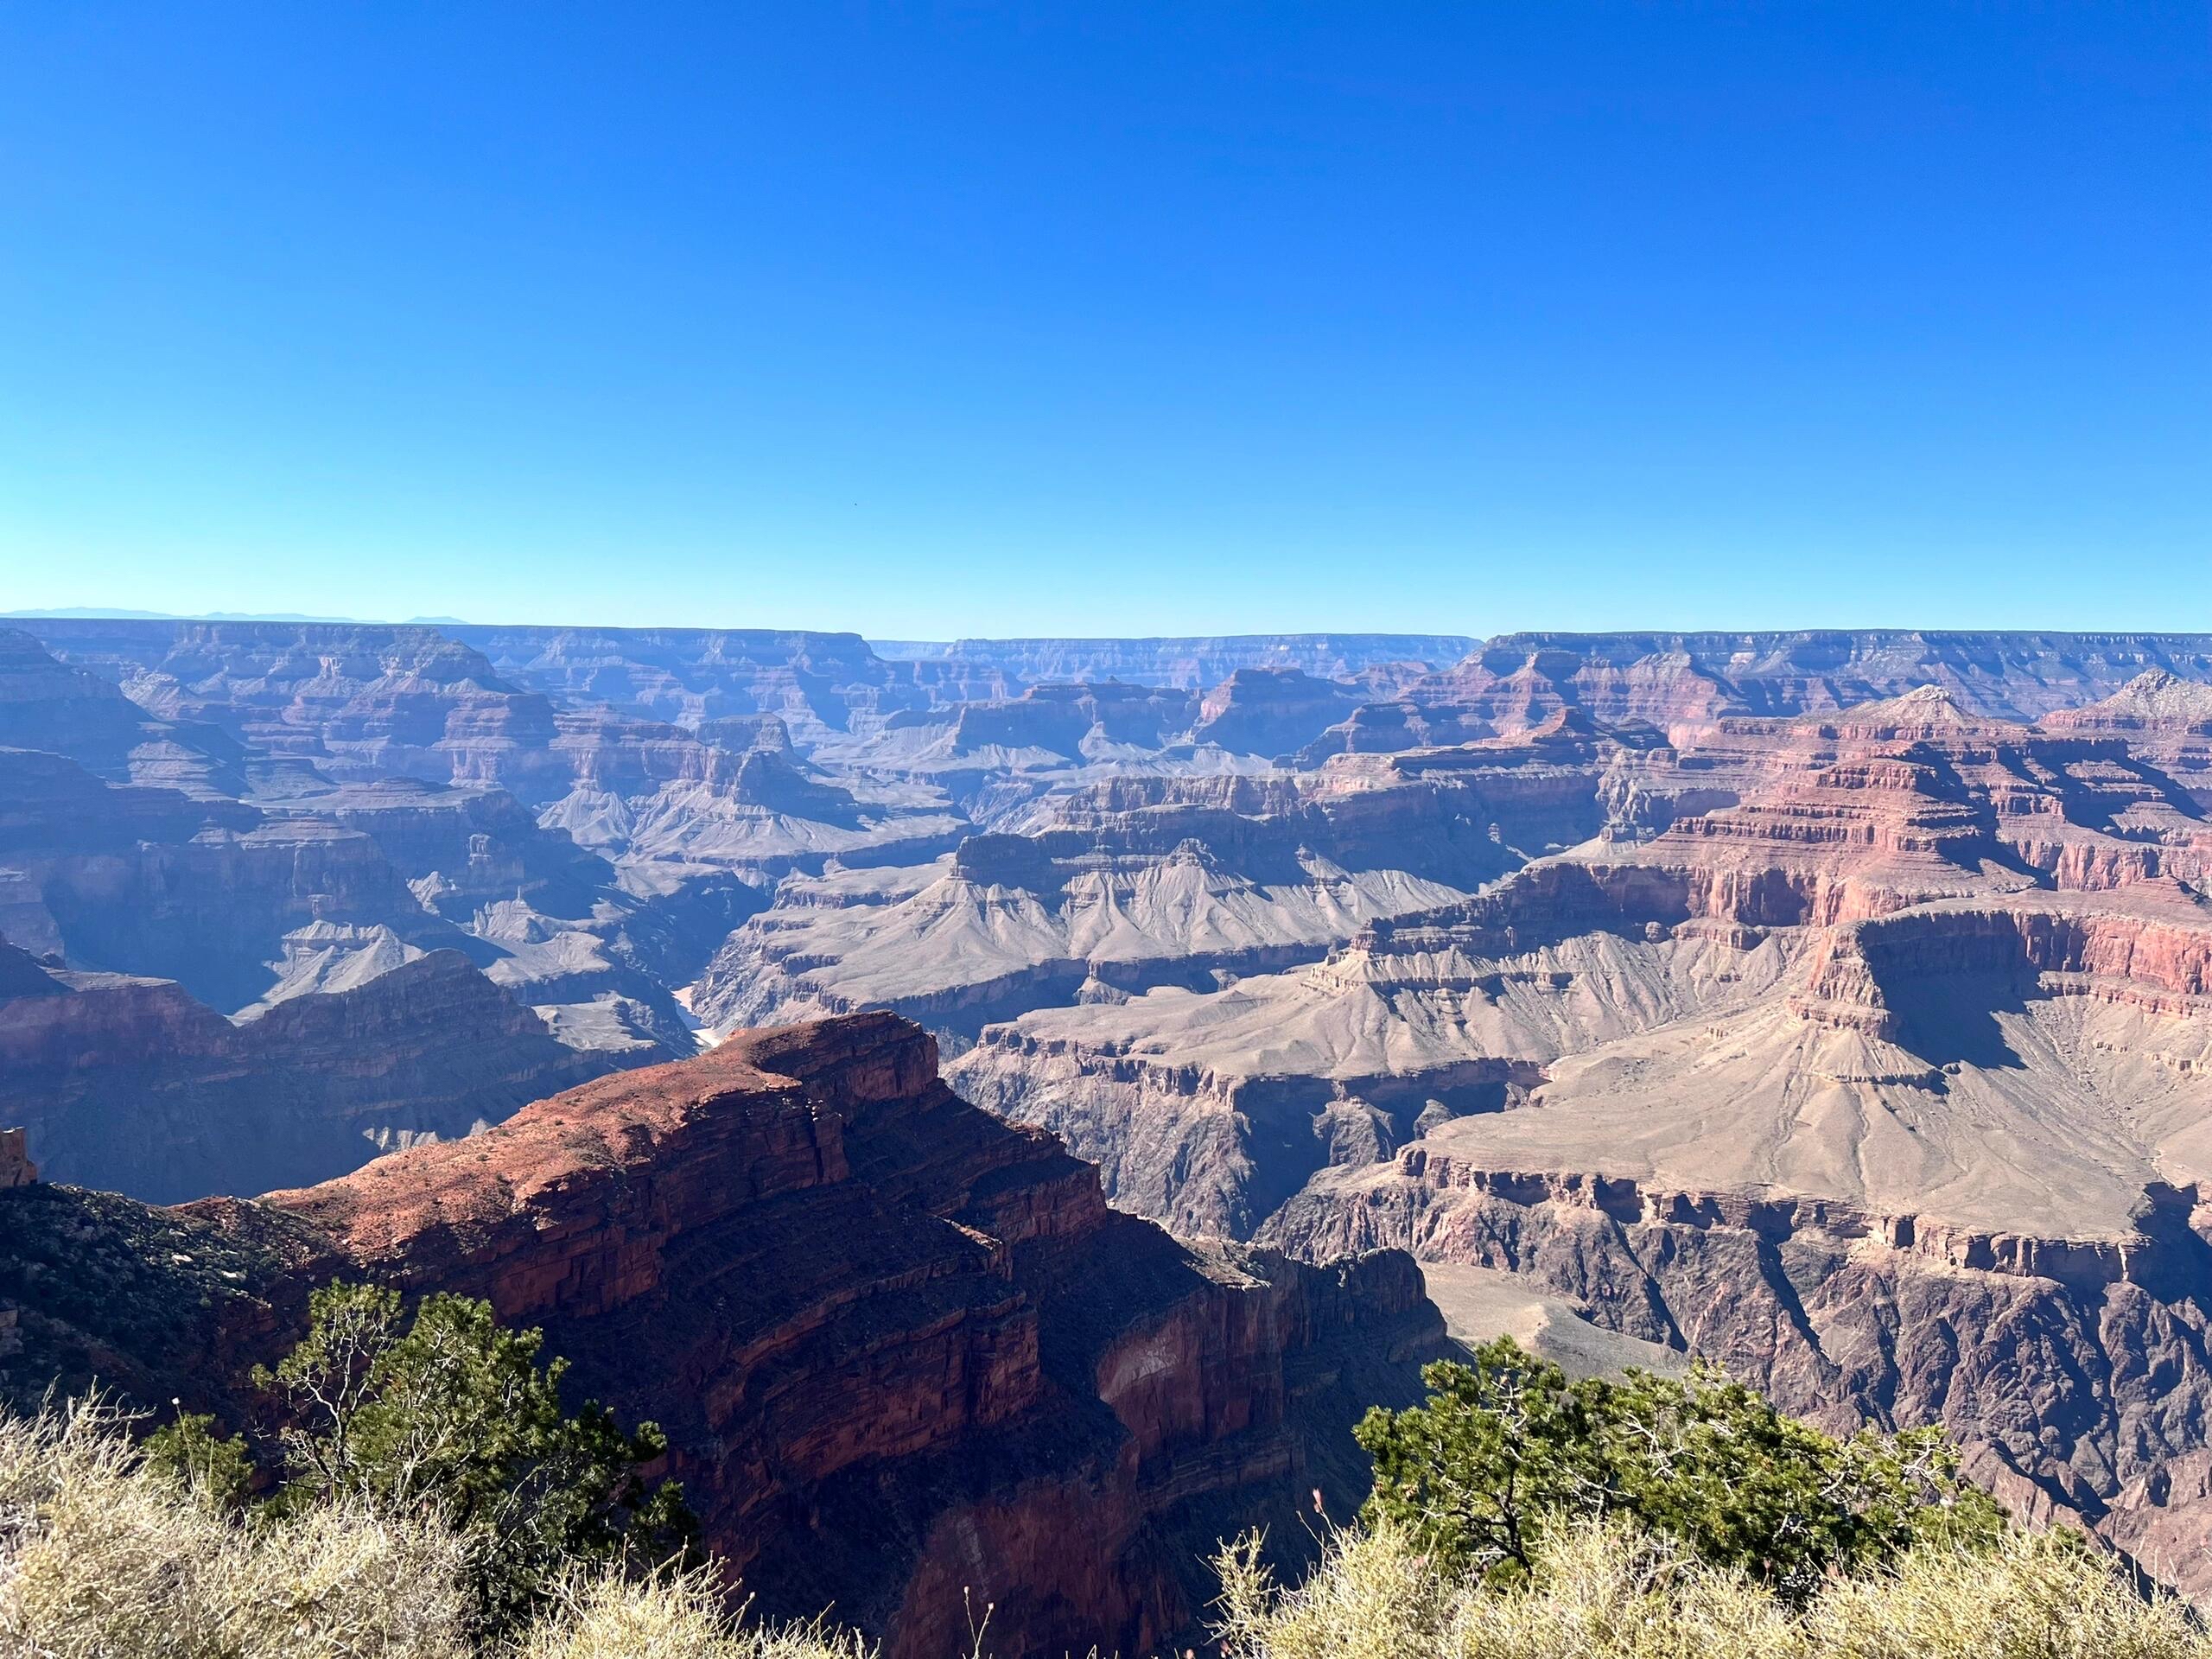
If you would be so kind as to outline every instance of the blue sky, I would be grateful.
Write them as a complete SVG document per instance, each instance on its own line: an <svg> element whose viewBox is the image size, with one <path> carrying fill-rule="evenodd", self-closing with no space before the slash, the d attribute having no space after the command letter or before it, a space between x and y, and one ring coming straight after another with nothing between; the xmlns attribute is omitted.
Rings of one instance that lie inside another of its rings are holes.
<svg viewBox="0 0 2212 1659"><path fill-rule="evenodd" d="M77 605L581 622L850 626L876 635L1899 625L2212 628L2212 9L2204 4L1296 3L990 6L424 4L0 4L0 608Z"/></svg>

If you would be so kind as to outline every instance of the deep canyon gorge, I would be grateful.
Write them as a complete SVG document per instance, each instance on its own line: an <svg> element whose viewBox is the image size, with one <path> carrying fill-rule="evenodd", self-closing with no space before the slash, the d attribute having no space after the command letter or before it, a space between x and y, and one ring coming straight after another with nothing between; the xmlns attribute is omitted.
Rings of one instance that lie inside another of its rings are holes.
<svg viewBox="0 0 2212 1659"><path fill-rule="evenodd" d="M543 1326L596 1397L661 1421L713 1540L779 1613L837 1607L904 1656L961 1646L963 1592L983 1584L1016 1650L1174 1640L1203 1614L1202 1549L1256 1520L1292 1539L1313 1490L1341 1517L1362 1490L1348 1428L1365 1404L1414 1398L1418 1363L1446 1349L1446 1283L1554 1307L1611 1351L1704 1357L1824 1425L1942 1423L2016 1512L2073 1517L2192 1594L2212 1582L2212 635L1855 632L875 642L840 633L29 619L0 626L0 1122L26 1133L0 1150L0 1393L31 1404L56 1380L229 1410L233 1378L297 1332L308 1284L344 1271L489 1297L503 1318Z"/></svg>

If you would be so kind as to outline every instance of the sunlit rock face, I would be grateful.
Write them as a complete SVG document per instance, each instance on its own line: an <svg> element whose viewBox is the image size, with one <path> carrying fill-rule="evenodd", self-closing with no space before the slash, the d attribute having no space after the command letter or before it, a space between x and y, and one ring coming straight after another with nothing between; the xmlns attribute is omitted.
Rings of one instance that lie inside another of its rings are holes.
<svg viewBox="0 0 2212 1659"><path fill-rule="evenodd" d="M1620 751L1604 769L1602 832L1454 904L1376 920L1321 962L1205 993L1168 988L1109 1005L1038 1010L989 1029L953 1069L957 1085L995 1111L1054 1127L1102 1167L1113 1200L1191 1230L1221 1230L1315 1255L1378 1246L1526 1275L1625 1333L1716 1357L1802 1410L1837 1421L1945 1421L2019 1503L2068 1509L2122 1535L2171 1539L2207 1524L2189 1471L2207 1401L2203 1308L2212 1216L2196 1197L2212 1166L2212 841L2193 791L2134 749L2145 729L2180 753L2197 700L2154 677L2092 709L2031 725L1974 714L1942 687L1789 720L1723 715L1695 741Z"/></svg>

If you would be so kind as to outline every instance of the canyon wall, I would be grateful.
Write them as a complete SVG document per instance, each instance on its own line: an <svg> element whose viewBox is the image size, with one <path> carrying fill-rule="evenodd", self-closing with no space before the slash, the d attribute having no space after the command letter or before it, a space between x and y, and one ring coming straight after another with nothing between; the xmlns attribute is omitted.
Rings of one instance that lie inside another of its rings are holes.
<svg viewBox="0 0 2212 1659"><path fill-rule="evenodd" d="M968 1641L968 1601L993 1604L993 1643L1003 1651L1147 1650L1192 1633L1209 1594L1199 1558L1218 1535L1263 1522L1294 1557L1313 1490L1341 1517L1364 1487L1349 1428L1367 1402L1413 1398L1418 1361L1440 1349L1441 1324L1409 1256L1389 1251L1313 1267L1244 1246L1190 1247L1103 1205L1094 1174L1045 1134L1012 1129L967 1105L937 1079L934 1044L912 1025L874 1014L736 1037L696 1060L611 1077L539 1103L464 1142L415 1148L327 1185L162 1211L62 1186L0 1192L0 1293L19 1334L0 1354L0 1389L16 1401L89 1374L235 1414L243 1364L281 1348L309 1283L340 1274L486 1297L506 1321L544 1326L576 1389L670 1431L671 1469L766 1612L808 1617L830 1605L899 1656L940 1656Z"/></svg>

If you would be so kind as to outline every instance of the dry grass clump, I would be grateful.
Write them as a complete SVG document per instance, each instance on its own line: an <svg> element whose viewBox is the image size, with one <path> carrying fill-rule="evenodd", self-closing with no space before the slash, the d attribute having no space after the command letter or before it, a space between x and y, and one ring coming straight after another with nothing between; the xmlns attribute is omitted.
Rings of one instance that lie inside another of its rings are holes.
<svg viewBox="0 0 2212 1659"><path fill-rule="evenodd" d="M1929 1546L1907 1552L1892 1568L1829 1582L1802 1609L1794 1609L1741 1573L1707 1566L1674 1543L1617 1524L1593 1522L1552 1529L1525 1583L1503 1591L1447 1577L1395 1531L1338 1533L1315 1574L1294 1589L1278 1589L1248 1541L1223 1554L1219 1634L1230 1659L2212 1659L2212 1643L2176 1601L2145 1601L2102 1559L2061 1536L2012 1534L1986 1552Z"/></svg>
<svg viewBox="0 0 2212 1659"><path fill-rule="evenodd" d="M34 1419L0 1415L0 1651L51 1659L461 1659L465 1654L460 1546L447 1530L429 1522L407 1524L346 1509L312 1510L277 1529L250 1529L143 1465L117 1419L94 1407L80 1405Z"/></svg>
<svg viewBox="0 0 2212 1659"><path fill-rule="evenodd" d="M2156 1659L2212 1654L2212 1638L2172 1597L2147 1602L2104 1561L2060 1535L2014 1535L1993 1557L1944 1552L1909 1554L1891 1577L1835 1584L1814 1605L1807 1624L1817 1654L1834 1653L1853 1659L1915 1659L1921 1655L1973 1656L1974 1659Z"/></svg>
<svg viewBox="0 0 2212 1659"><path fill-rule="evenodd" d="M819 1624L783 1626L748 1625L727 1616L712 1573L696 1573L631 1580L607 1575L571 1580L557 1594L558 1611L532 1631L516 1659L870 1659L874 1650L859 1637Z"/></svg>
<svg viewBox="0 0 2212 1659"><path fill-rule="evenodd" d="M25 1420L0 1412L0 1655L9 1659L874 1659L861 1639L824 1625L763 1626L730 1617L711 1573L579 1572L557 1584L546 1617L496 1651L471 1641L465 1545L435 1519L397 1520L353 1503L241 1515L146 1465L115 1414L82 1405ZM1679 1544L1614 1521L1549 1526L1524 1581L1503 1590L1446 1572L1390 1527L1335 1533L1316 1572L1294 1589L1274 1585L1250 1540L1223 1552L1220 1635L1230 1659L2212 1659L2212 1640L2174 1600L2145 1600L2105 1560L2064 1536L2008 1534L1986 1550L1923 1543L1882 1570L1827 1580L1802 1606L1791 1605L1742 1572L1708 1565Z"/></svg>
<svg viewBox="0 0 2212 1659"><path fill-rule="evenodd" d="M465 1544L432 1516L400 1521L358 1504L327 1504L256 1519L218 1507L143 1462L117 1414L81 1403L29 1420L0 1412L0 1654L10 1659L869 1659L869 1649L823 1626L749 1626L728 1618L707 1576L664 1574L635 1582L607 1572L565 1582L550 1614L512 1647L487 1652L469 1639Z"/></svg>

